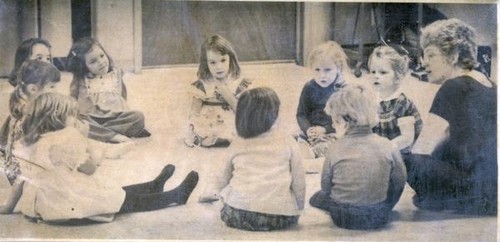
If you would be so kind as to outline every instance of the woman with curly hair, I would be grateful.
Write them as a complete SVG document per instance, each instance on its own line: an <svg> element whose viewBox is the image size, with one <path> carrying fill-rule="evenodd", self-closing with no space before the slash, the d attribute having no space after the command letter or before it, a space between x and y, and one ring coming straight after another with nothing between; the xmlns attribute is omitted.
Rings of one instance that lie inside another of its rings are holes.
<svg viewBox="0 0 500 242"><path fill-rule="evenodd" d="M412 150L413 154L406 157L405 162L408 172L408 181L410 185L416 192L413 201L416 206L422 209L433 209L438 210L447 209L474 214L496 214L497 200L497 151L496 136L497 132L496 121L497 112L496 85L480 72L473 70L476 66L477 48L474 29L459 19L439 20L423 29L420 41L423 51L423 64L428 73L430 82L441 85L431 107L427 125L423 129L421 134Z"/></svg>

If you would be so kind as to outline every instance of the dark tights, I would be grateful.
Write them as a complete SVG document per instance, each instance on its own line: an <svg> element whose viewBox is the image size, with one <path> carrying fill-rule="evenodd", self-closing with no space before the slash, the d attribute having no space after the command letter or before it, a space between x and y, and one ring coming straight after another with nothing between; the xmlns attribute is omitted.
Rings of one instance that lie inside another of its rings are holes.
<svg viewBox="0 0 500 242"><path fill-rule="evenodd" d="M199 178L197 172L191 171L179 186L167 192L163 192L163 188L165 183L173 174L175 167L172 165L167 165L155 179L149 182L122 187L126 193L125 199L119 212L120 213L125 213L146 211L150 211L165 208L174 204L179 205L186 203L191 193L196 186Z"/></svg>

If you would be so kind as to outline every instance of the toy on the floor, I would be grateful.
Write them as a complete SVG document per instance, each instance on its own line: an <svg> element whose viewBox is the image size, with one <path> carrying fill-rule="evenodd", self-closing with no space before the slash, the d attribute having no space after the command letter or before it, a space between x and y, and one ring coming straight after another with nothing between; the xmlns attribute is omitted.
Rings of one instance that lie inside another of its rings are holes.
<svg viewBox="0 0 500 242"><path fill-rule="evenodd" d="M324 112L325 104L330 96L344 85L350 74L350 69L347 62L347 57L342 48L339 44L333 41L329 41L315 47L311 52L309 56L309 64L314 73L313 79L307 82L302 89L296 115L297 121L302 132L295 137L302 146L307 146L311 151L311 157L305 152L304 157L312 158L324 157L330 141L335 139L335 131L332 127L331 117Z"/></svg>
<svg viewBox="0 0 500 242"><path fill-rule="evenodd" d="M388 46L386 45L375 48L368 61L370 72L370 82L378 93L379 109L379 122L374 128L374 132L391 140L403 153L409 153L412 145L419 135L423 125L421 117L414 103L401 90L401 85L409 75L408 71L410 58L408 57L409 53L402 47L398 45L394 45Z"/></svg>
<svg viewBox="0 0 500 242"><path fill-rule="evenodd" d="M223 199L224 205L221 211L221 218L227 226L245 230L255 231L285 229L297 224L300 212L304 208L305 188L305 174L298 148L292 137L283 133L277 128L275 123L279 113L280 101L276 93L271 88L255 88L243 92L238 101L236 113L236 129L239 137L235 139L230 148L230 152L219 177L217 191ZM205 197L200 197L200 202L209 202L214 200L213 195Z"/></svg>
<svg viewBox="0 0 500 242"><path fill-rule="evenodd" d="M97 168L97 164L102 156L94 152L88 144L88 138L83 136L74 126L77 121L78 109L78 104L70 97L55 93L45 93L38 96L28 105L26 117L22 122L23 139L15 143L16 152L8 155L18 160L21 169L6 205L0 209L3 214L18 211L28 217L50 222L62 222L73 219L87 219L104 222L111 222L116 213L125 213L156 210L175 205L185 204L198 182L198 175L195 171L190 172L181 184L172 190L163 192L164 184L173 174L175 167L171 165L165 166L158 176L150 182L122 187L102 182L92 175Z"/></svg>
<svg viewBox="0 0 500 242"><path fill-rule="evenodd" d="M237 100L241 92L247 89L252 81L240 77L240 68L236 54L231 44L225 39L218 35L213 35L205 40L201 47L200 61L198 72L198 80L193 83L191 89L192 101L188 124L188 128L184 143L190 147L198 146L205 147L225 147L229 146L234 135L234 116Z"/></svg>
<svg viewBox="0 0 500 242"><path fill-rule="evenodd" d="M372 128L378 121L377 113L378 107L375 93L371 90L371 86L358 84L347 84L337 92L333 94L326 104L325 110L331 115L338 139L330 145L325 159L321 179L321 190L315 193L310 199L310 204L315 207L329 212L334 223L339 227L351 229L373 229L385 226L389 220L389 215L395 204L399 201L406 182L406 170L398 148L387 139L372 132Z"/></svg>
<svg viewBox="0 0 500 242"><path fill-rule="evenodd" d="M138 111L131 111L128 106L126 101L127 95L126 87L123 81L123 71L115 67L111 58L100 43L96 40L91 38L85 37L75 42L72 47L68 55L68 70L73 73L73 79L70 88L70 94L78 101L80 112L80 118L88 122L90 126L88 137L103 142L118 143L131 141L130 138L139 138L148 137L151 135L145 128L145 119L143 113Z"/></svg>

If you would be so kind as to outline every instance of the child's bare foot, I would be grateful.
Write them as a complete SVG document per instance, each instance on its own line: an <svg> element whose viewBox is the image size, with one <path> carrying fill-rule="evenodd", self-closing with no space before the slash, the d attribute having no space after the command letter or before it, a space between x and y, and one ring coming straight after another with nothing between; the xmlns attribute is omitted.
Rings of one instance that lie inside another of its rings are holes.
<svg viewBox="0 0 500 242"><path fill-rule="evenodd" d="M122 143L131 141L131 139L126 136L119 134L117 134L111 138L110 141L113 143Z"/></svg>
<svg viewBox="0 0 500 242"><path fill-rule="evenodd" d="M124 142L116 144L108 144L105 150L104 151L104 157L108 159L119 159L129 151L130 151L133 146L135 146L134 142L130 141L131 142Z"/></svg>

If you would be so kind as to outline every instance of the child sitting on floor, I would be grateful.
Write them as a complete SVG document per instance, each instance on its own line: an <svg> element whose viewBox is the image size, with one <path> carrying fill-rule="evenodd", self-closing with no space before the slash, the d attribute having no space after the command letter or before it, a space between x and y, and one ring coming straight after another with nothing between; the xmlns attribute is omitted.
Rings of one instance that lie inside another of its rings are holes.
<svg viewBox="0 0 500 242"><path fill-rule="evenodd" d="M89 150L88 141L74 126L77 121L78 105L72 98L55 93L44 93L35 98L28 107L26 117L22 123L23 138L21 142L17 142L15 146L22 146L26 152L26 157L18 156L21 162L30 164L31 169L25 169L21 165L21 176L16 177L21 180L22 187L14 187L7 204L0 208L0 213L10 213L14 211L18 211L31 218L52 222L61 222L73 219L89 219L97 221L110 222L116 213L125 213L156 210L175 205L185 204L198 182L198 174L192 171L179 186L167 192L163 191L165 182L173 175L174 167L167 164L156 178L149 182L123 187L102 182L93 176L99 157Z"/></svg>
<svg viewBox="0 0 500 242"><path fill-rule="evenodd" d="M390 212L401 196L406 180L406 170L399 151L395 145L385 138L372 133L372 129L377 122L377 111L378 107L375 94L367 87L359 85L346 85L344 88L333 94L326 105L325 111L331 115L338 139L331 144L326 155L321 178L321 190L313 195L310 200L311 205L329 212L334 223L339 227L351 229L372 229L383 227L388 221Z"/></svg>
<svg viewBox="0 0 500 242"><path fill-rule="evenodd" d="M218 186L224 205L221 211L221 218L227 226L250 231L265 231L289 228L297 224L300 212L304 207L305 185L305 175L300 156L297 150L296 144L291 137L280 132L276 126L279 110L280 102L276 93L271 88L255 88L242 93L237 105L236 116L236 129L239 137L234 140ZM200 197L200 202L211 201L212 197Z"/></svg>
<svg viewBox="0 0 500 242"><path fill-rule="evenodd" d="M408 52L401 46L396 45L392 46L382 46L375 48L368 62L371 74L371 81L378 94L380 104L379 111L380 122L374 128L374 132L389 139L400 149L402 153L409 153L412 145L422 130L423 123L419 113L413 102L401 91L400 87L407 75L408 71L409 59Z"/></svg>
<svg viewBox="0 0 500 242"><path fill-rule="evenodd" d="M342 87L350 73L349 67L347 63L347 57L342 48L337 42L329 41L315 47L309 56L309 63L310 67L314 72L314 78L305 84L301 93L296 115L297 121L302 133L297 139L306 141L313 153L315 158L320 157L324 157L329 142L333 137L335 130L332 128L330 116L324 112L325 103L332 94Z"/></svg>
<svg viewBox="0 0 500 242"><path fill-rule="evenodd" d="M97 40L85 37L75 42L72 47L68 55L68 70L73 73L73 79L70 88L70 93L78 102L80 110L80 118L89 123L89 132L88 137L102 142L115 143L119 143L131 141L131 138L139 138L148 137L151 135L145 128L145 119L142 112L129 110L126 100L127 96L126 88L122 78L123 75L122 70L115 67L111 58Z"/></svg>
<svg viewBox="0 0 500 242"><path fill-rule="evenodd" d="M238 97L242 91L246 90L251 83L248 79L240 78L240 68L236 54L232 46L227 40L220 36L214 35L205 40L201 47L200 61L198 72L198 80L192 84L191 95L193 95L189 119L189 128L187 136L184 140L185 144L190 147L198 146L205 147L226 147L230 145L233 134L234 126L234 114Z"/></svg>

